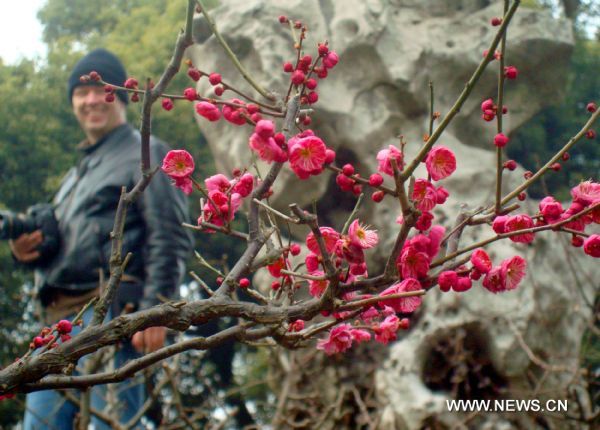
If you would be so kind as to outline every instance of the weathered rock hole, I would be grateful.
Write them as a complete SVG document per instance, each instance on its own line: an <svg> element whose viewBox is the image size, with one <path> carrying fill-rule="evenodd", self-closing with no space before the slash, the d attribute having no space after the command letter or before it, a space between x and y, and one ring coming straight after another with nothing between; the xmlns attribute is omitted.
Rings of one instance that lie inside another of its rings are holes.
<svg viewBox="0 0 600 430"><path fill-rule="evenodd" d="M486 338L478 324L470 324L450 330L434 340L424 362L422 373L422 378L426 386L434 391L442 391L450 393L453 398L462 399L493 399L498 397L508 384L505 378L496 371L490 359Z"/></svg>

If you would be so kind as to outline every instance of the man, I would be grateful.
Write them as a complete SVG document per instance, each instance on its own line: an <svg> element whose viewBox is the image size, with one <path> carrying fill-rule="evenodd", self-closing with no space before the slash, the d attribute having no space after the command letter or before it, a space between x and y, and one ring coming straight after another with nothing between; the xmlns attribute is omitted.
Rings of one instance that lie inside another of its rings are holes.
<svg viewBox="0 0 600 430"><path fill-rule="evenodd" d="M108 267L111 245L110 235L122 186L130 190L141 177L140 135L126 121L127 93L118 90L114 102L107 102L103 86L80 81L81 76L96 70L105 82L122 85L128 77L119 59L107 50L99 49L91 52L77 63L68 80L68 95L75 116L87 138L77 146L82 153L81 161L67 173L53 202L61 236L59 250L50 262L35 269L35 281L44 313L45 325L76 314L86 302L101 292L100 279L108 279ZM125 271L111 315L122 312L127 302L139 309L148 308L174 295L183 274L185 259L191 250L191 236L180 225L187 220L187 203L184 193L172 186L163 172L158 172L142 195L128 210L124 230L122 256L132 251L133 255ZM28 394L24 429L71 429L78 408L56 392L46 391ZM115 358L118 367L137 353L153 351L163 346L166 332L165 327L153 327L133 335L131 343L122 346ZM40 255L37 248L43 241L41 230L20 236L10 245L16 260L34 265ZM124 422L135 414L144 400L140 385L121 390L120 420ZM168 150L165 144L152 137L150 145L152 164L160 163ZM101 408L106 405L97 387L92 393L92 407ZM96 429L103 427L103 423L95 420ZM84 319L92 317L90 310Z"/></svg>

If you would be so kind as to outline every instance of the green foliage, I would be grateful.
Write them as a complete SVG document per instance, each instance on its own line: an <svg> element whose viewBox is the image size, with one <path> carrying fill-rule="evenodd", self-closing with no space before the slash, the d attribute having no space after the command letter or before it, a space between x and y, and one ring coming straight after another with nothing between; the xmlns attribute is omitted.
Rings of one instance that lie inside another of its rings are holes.
<svg viewBox="0 0 600 430"><path fill-rule="evenodd" d="M568 76L565 77L566 93L565 99L560 105L546 108L515 133L507 147L509 156L520 162L528 169L534 171L542 165L578 132L590 115L585 109L587 102L594 101L591 97L597 96L600 85L600 41L578 40L576 46ZM562 171L545 174L544 181L537 184L528 191L531 196L538 198L543 195L545 189L556 190L555 197L563 200L568 198L570 188L579 182L596 176L600 168L600 145L597 137L594 141L583 138L570 153L570 160L562 163Z"/></svg>

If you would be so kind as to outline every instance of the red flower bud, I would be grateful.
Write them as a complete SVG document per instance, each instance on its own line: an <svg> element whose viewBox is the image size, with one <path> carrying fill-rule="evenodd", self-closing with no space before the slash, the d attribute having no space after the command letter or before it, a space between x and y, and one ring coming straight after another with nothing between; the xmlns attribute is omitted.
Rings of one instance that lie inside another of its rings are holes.
<svg viewBox="0 0 600 430"><path fill-rule="evenodd" d="M172 110L174 106L173 101L169 98L163 98L162 101L162 108L167 111L168 111Z"/></svg>
<svg viewBox="0 0 600 430"><path fill-rule="evenodd" d="M113 93L115 89L112 85L108 84L107 83L104 87L104 92L107 93Z"/></svg>
<svg viewBox="0 0 600 430"><path fill-rule="evenodd" d="M278 19L281 24L287 24L289 21L287 17L283 15L280 15Z"/></svg>
<svg viewBox="0 0 600 430"><path fill-rule="evenodd" d="M561 164L557 162L555 162L549 167L553 170L557 172L561 170Z"/></svg>
<svg viewBox="0 0 600 430"><path fill-rule="evenodd" d="M44 345L44 340L42 337L38 336L35 336L33 340L33 344L34 348L38 348Z"/></svg>
<svg viewBox="0 0 600 430"><path fill-rule="evenodd" d="M494 141L495 146L499 147L500 148L504 148L507 144L509 140L507 136L506 137L503 133L499 133L495 136Z"/></svg>
<svg viewBox="0 0 600 430"><path fill-rule="evenodd" d="M283 68L284 72L289 73L293 72L294 71L294 67L291 62L286 62L283 64Z"/></svg>
<svg viewBox="0 0 600 430"><path fill-rule="evenodd" d="M134 89L138 87L138 81L134 78L128 78L124 83L123 87L130 89Z"/></svg>
<svg viewBox="0 0 600 430"><path fill-rule="evenodd" d="M292 244L290 247L290 251L291 255L296 256L300 254L301 250L301 246L298 244Z"/></svg>
<svg viewBox="0 0 600 430"><path fill-rule="evenodd" d="M318 93L314 91L312 91L308 93L307 98L309 104L313 104L317 102L318 100Z"/></svg>
<svg viewBox="0 0 600 430"><path fill-rule="evenodd" d="M311 124L312 120L310 116L307 116L303 118L302 122L304 126L307 126Z"/></svg>
<svg viewBox="0 0 600 430"><path fill-rule="evenodd" d="M492 110L486 110L482 115L482 119L483 119L488 122L490 122L494 120L495 116L495 112Z"/></svg>
<svg viewBox="0 0 600 430"><path fill-rule="evenodd" d="M280 289L281 287L281 283L277 281L273 281L271 284L271 289L274 291L276 291Z"/></svg>
<svg viewBox="0 0 600 430"><path fill-rule="evenodd" d="M377 173L373 173L369 178L369 184L374 187L380 186L384 181L383 177L379 174Z"/></svg>
<svg viewBox="0 0 600 430"><path fill-rule="evenodd" d="M135 103L139 102L139 95L137 93L133 93L130 98L131 102Z"/></svg>
<svg viewBox="0 0 600 430"><path fill-rule="evenodd" d="M195 81L199 81L200 77L201 79L202 74L199 70L193 67L192 67L190 68L189 68L187 73L190 78Z"/></svg>
<svg viewBox="0 0 600 430"><path fill-rule="evenodd" d="M99 73L95 71L91 71L89 74L89 78L93 81L100 81L101 79L101 77Z"/></svg>
<svg viewBox="0 0 600 430"><path fill-rule="evenodd" d="M354 186L354 181L350 178L347 176L343 174L338 174L336 177L336 182L343 192L344 191L351 191L353 186Z"/></svg>
<svg viewBox="0 0 600 430"><path fill-rule="evenodd" d="M481 105L481 109L485 114L485 111L489 110L494 111L495 107L493 100L490 98L485 100L484 100Z"/></svg>
<svg viewBox="0 0 600 430"><path fill-rule="evenodd" d="M219 86L214 87L214 91L215 95L219 96L219 97L224 93L225 89L223 86L219 85Z"/></svg>
<svg viewBox="0 0 600 430"><path fill-rule="evenodd" d="M595 138L596 137L596 133L593 129L589 129L586 133L586 138L591 140Z"/></svg>
<svg viewBox="0 0 600 430"><path fill-rule="evenodd" d="M326 56L329 51L329 49L327 45L325 44L318 44L318 50L319 56Z"/></svg>
<svg viewBox="0 0 600 430"><path fill-rule="evenodd" d="M254 114L255 113L259 112L259 107L255 104L248 104L246 107L247 110L250 115Z"/></svg>
<svg viewBox="0 0 600 430"><path fill-rule="evenodd" d="M507 79L512 80L516 79L518 75L518 71L516 67L512 66L506 66L504 69L504 75Z"/></svg>
<svg viewBox="0 0 600 430"><path fill-rule="evenodd" d="M317 87L318 83L316 79L312 78L311 78L306 81L306 87L311 90L313 90Z"/></svg>
<svg viewBox="0 0 600 430"><path fill-rule="evenodd" d="M216 279L216 283L217 285L221 285L224 279L222 278L224 277L218 276Z"/></svg>
<svg viewBox="0 0 600 430"><path fill-rule="evenodd" d="M190 87L191 88L186 88L183 93L184 97L188 100L191 101L195 101L197 98L197 93L195 89Z"/></svg>
<svg viewBox="0 0 600 430"><path fill-rule="evenodd" d="M519 201L524 201L526 198L526 194L525 192L521 192L517 197Z"/></svg>
<svg viewBox="0 0 600 430"><path fill-rule="evenodd" d="M568 152L564 152L566 153L563 153L561 157L563 161L568 161L570 158L570 154Z"/></svg>
<svg viewBox="0 0 600 430"><path fill-rule="evenodd" d="M525 171L523 177L524 175L524 179L528 180L529 179L533 176L533 173L530 171Z"/></svg>
<svg viewBox="0 0 600 430"><path fill-rule="evenodd" d="M222 80L222 78L220 74L218 73L211 73L209 76L209 80L210 84L214 86L220 84Z"/></svg>
<svg viewBox="0 0 600 430"><path fill-rule="evenodd" d="M326 152L325 164L330 164L335 160L336 154L332 149L327 149Z"/></svg>
<svg viewBox="0 0 600 430"><path fill-rule="evenodd" d="M385 194L383 191L379 190L372 194L371 199L376 203L377 203L381 202L384 198Z"/></svg>
<svg viewBox="0 0 600 430"><path fill-rule="evenodd" d="M303 83L305 79L305 75L302 71L298 70L297 70L293 72L291 78L292 83L297 86L302 84Z"/></svg>
<svg viewBox="0 0 600 430"><path fill-rule="evenodd" d="M285 143L285 136L284 134L280 132L281 133L276 133L273 137L278 146L282 147Z"/></svg>
<svg viewBox="0 0 600 430"><path fill-rule="evenodd" d="M496 17L495 17L491 19L491 25L494 26L498 26L502 24L502 18Z"/></svg>
<svg viewBox="0 0 600 430"><path fill-rule="evenodd" d="M573 247L579 247L583 246L584 242L584 238L580 236L574 235L573 236L571 240L571 243Z"/></svg>
<svg viewBox="0 0 600 430"><path fill-rule="evenodd" d="M250 285L250 280L247 278L243 278L239 280L239 285L240 287L245 289L249 287Z"/></svg>
<svg viewBox="0 0 600 430"><path fill-rule="evenodd" d="M345 164L342 169L344 175L349 176L353 175L355 171L353 166L350 164Z"/></svg>
<svg viewBox="0 0 600 430"><path fill-rule="evenodd" d="M112 93L110 93L105 95L105 100L107 103L111 103L114 102L115 98L115 95Z"/></svg>
<svg viewBox="0 0 600 430"><path fill-rule="evenodd" d="M516 169L517 165L516 161L511 159L512 160L508 160L503 164L504 168L508 169L509 171L513 171Z"/></svg>
<svg viewBox="0 0 600 430"><path fill-rule="evenodd" d="M593 113L597 110L597 106L596 103L592 102L591 102L587 104L586 109L588 112Z"/></svg>
<svg viewBox="0 0 600 430"><path fill-rule="evenodd" d="M72 323L68 320L61 320L57 323L56 327L59 333L62 334L67 334L71 332L72 330Z"/></svg>

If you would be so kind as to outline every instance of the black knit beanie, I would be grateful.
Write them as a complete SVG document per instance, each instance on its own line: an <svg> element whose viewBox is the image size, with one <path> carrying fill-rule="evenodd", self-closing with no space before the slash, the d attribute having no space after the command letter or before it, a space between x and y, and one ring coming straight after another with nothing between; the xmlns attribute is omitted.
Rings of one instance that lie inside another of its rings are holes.
<svg viewBox="0 0 600 430"><path fill-rule="evenodd" d="M92 71L98 72L103 81L112 84L122 86L127 78L127 75L124 67L120 60L112 53L104 49L95 49L77 62L68 80L68 98L71 103L74 89L83 84L80 80L80 76L88 74ZM121 90L115 93L123 103L128 104L128 97L125 91Z"/></svg>

